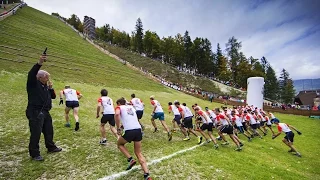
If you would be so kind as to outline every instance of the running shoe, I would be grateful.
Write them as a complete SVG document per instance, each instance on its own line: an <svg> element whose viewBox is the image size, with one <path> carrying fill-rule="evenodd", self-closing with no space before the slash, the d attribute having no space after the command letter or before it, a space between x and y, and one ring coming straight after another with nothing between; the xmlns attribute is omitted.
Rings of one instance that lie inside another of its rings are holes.
<svg viewBox="0 0 320 180"><path fill-rule="evenodd" d="M153 133L155 133L159 131L157 130L159 129L155 128Z"/></svg>
<svg viewBox="0 0 320 180"><path fill-rule="evenodd" d="M301 154L297 152L295 155L299 157L302 157Z"/></svg>
<svg viewBox="0 0 320 180"><path fill-rule="evenodd" d="M71 126L68 122L67 124L66 122L65 127L71 127Z"/></svg>
<svg viewBox="0 0 320 180"><path fill-rule="evenodd" d="M240 147L238 147L234 150L237 151L241 151L243 149Z"/></svg>
<svg viewBox="0 0 320 180"><path fill-rule="evenodd" d="M218 149L219 147L218 143L217 145L216 143L214 146L215 149Z"/></svg>
<svg viewBox="0 0 320 180"><path fill-rule="evenodd" d="M239 145L240 143L240 147L244 146L244 144L240 142Z"/></svg>
<svg viewBox="0 0 320 180"><path fill-rule="evenodd" d="M202 142L202 138L203 140L202 136L198 136L198 144L201 144Z"/></svg>
<svg viewBox="0 0 320 180"><path fill-rule="evenodd" d="M133 158L129 163L129 164L126 170L130 170L136 163L136 162Z"/></svg>
<svg viewBox="0 0 320 180"><path fill-rule="evenodd" d="M75 132L76 131L80 130L79 129L79 122L76 122Z"/></svg>
<svg viewBox="0 0 320 180"><path fill-rule="evenodd" d="M187 137L182 140L186 141L191 140L189 139L191 138Z"/></svg>
<svg viewBox="0 0 320 180"><path fill-rule="evenodd" d="M220 145L229 145L229 142L225 142Z"/></svg>
<svg viewBox="0 0 320 180"><path fill-rule="evenodd" d="M172 139L172 133L170 132L168 132L168 141L171 141Z"/></svg>
<svg viewBox="0 0 320 180"><path fill-rule="evenodd" d="M107 144L107 140L100 140L100 145L106 145Z"/></svg>

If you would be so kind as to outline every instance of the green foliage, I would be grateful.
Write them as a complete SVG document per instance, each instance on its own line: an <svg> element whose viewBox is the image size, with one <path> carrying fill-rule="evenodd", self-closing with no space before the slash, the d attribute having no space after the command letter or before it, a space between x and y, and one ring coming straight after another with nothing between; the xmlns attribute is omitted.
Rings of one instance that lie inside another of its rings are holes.
<svg viewBox="0 0 320 180"><path fill-rule="evenodd" d="M295 92L292 79L289 76L289 74L284 68L281 72L279 80L280 94L280 99L285 103L292 103L294 98Z"/></svg>
<svg viewBox="0 0 320 180"><path fill-rule="evenodd" d="M140 18L138 18L136 22L135 31L136 31L135 34L135 42L134 40L135 44L134 45L137 52L141 53L140 54L144 52L143 42L143 38L144 34L143 31L143 27L142 22Z"/></svg>
<svg viewBox="0 0 320 180"><path fill-rule="evenodd" d="M274 69L270 66L268 66L266 73L265 83L264 88L264 97L268 98L272 100L276 100L278 99L279 89L279 85Z"/></svg>

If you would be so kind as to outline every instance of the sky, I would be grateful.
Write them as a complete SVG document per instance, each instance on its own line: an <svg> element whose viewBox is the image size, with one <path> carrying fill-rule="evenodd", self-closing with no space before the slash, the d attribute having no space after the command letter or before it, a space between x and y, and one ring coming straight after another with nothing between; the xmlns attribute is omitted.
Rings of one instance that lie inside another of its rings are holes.
<svg viewBox="0 0 320 180"><path fill-rule="evenodd" d="M102 26L105 24L109 24L117 29L131 33L134 29L137 18L141 18L145 30L155 31L161 37L174 36L178 33L183 34L187 29L192 39L196 37L208 38L211 42L213 47L213 51L216 51L216 46L218 42L224 51L227 40L233 36L242 42L242 46L241 51L248 57L252 56L260 59L263 55L268 60L278 75L283 68L288 71L292 79L320 78L320 0L209 0L89 0L74 0L70 1L60 0L24 0L28 5L49 14L53 12L57 12L62 16L68 18L74 13L82 20L85 15L92 17L96 20L96 26Z"/></svg>

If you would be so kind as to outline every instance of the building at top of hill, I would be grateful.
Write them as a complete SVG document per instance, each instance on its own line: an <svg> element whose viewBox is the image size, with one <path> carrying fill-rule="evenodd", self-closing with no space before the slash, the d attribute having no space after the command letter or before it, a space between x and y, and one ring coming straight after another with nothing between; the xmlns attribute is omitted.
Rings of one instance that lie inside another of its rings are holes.
<svg viewBox="0 0 320 180"><path fill-rule="evenodd" d="M83 33L91 39L95 39L96 36L95 31L95 19L91 18L93 17L84 16L83 27Z"/></svg>

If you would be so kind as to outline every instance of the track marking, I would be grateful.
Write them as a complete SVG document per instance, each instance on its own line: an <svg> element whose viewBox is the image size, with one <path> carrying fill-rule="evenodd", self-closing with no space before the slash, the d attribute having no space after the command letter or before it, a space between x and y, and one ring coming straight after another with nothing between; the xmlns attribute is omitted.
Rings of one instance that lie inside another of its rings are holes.
<svg viewBox="0 0 320 180"><path fill-rule="evenodd" d="M194 149L199 147L205 144L206 142L201 143L203 144L197 145L187 149L181 150L172 154L162 157L158 159L153 160L146 164L149 166L159 163L164 160L169 159L180 154L184 153L188 151L194 150ZM113 180L125 175L137 169L141 169L141 167L140 165L136 165L131 169L127 171L124 171L101 178L98 180Z"/></svg>

